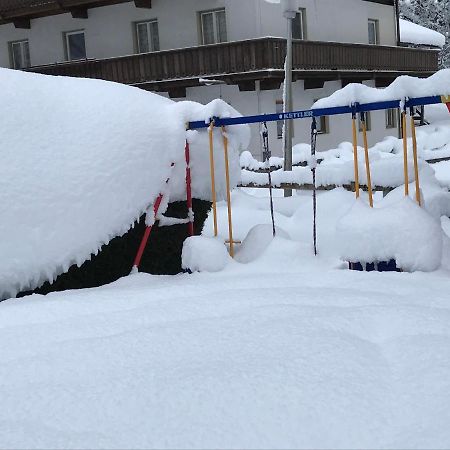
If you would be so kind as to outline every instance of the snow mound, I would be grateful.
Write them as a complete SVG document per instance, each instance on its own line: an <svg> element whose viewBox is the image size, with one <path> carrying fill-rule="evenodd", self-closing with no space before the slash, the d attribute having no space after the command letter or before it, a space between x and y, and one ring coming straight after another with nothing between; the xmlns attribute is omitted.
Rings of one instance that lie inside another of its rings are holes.
<svg viewBox="0 0 450 450"><path fill-rule="evenodd" d="M194 272L217 272L223 270L231 260L226 247L222 239L202 236L193 236L186 239L183 245L182 256L182 268Z"/></svg>
<svg viewBox="0 0 450 450"><path fill-rule="evenodd" d="M443 95L450 95L450 69L443 69L428 78L423 79L409 76L400 76L386 88L375 88L360 84L352 83L337 91L328 97L321 99L314 103L311 109L334 107L354 104L355 103L366 103L399 100L409 98Z"/></svg>
<svg viewBox="0 0 450 450"><path fill-rule="evenodd" d="M66 271L73 264L80 265L114 237L121 235L145 212L161 192L170 191L170 201L185 199L185 174L184 151L186 135L186 121L207 119L213 115L236 115L236 111L222 101L215 101L206 106L191 102L175 102L139 89L99 80L53 77L4 69L0 69L2 117L0 124L2 143L0 150L0 203L2 207L0 226L0 298L27 289L32 289ZM193 197L208 200L210 195L207 132L190 135ZM249 127L234 127L229 131L231 178L233 186L240 180L238 151L248 145ZM220 199L224 197L223 142L218 129L215 136L217 193Z"/></svg>
<svg viewBox="0 0 450 450"><path fill-rule="evenodd" d="M340 249L342 259L346 261L368 263L386 261L395 259L398 267L410 272L417 271L434 271L440 267L442 258L443 232L439 221L433 217L409 198L405 198L400 201L380 208L371 208L364 202L360 200L355 202L348 214L341 218L336 227L337 231L336 236Z"/></svg>
<svg viewBox="0 0 450 450"><path fill-rule="evenodd" d="M442 48L445 44L446 40L445 36L438 32L425 27L403 19L400 19L400 38L401 42L410 44L421 45L426 45L438 47Z"/></svg>
<svg viewBox="0 0 450 450"><path fill-rule="evenodd" d="M259 224L252 227L236 253L235 260L241 263L248 263L254 261L263 254L274 238L273 233L273 229L271 224ZM290 239L289 235L282 228L275 227L276 235L285 239Z"/></svg>

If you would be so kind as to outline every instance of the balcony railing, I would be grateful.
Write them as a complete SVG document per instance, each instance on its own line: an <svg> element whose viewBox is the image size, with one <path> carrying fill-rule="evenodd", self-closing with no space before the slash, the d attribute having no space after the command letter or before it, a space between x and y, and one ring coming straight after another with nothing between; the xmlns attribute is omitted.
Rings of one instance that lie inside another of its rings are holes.
<svg viewBox="0 0 450 450"><path fill-rule="evenodd" d="M51 75L60 75L103 79L133 85L151 85L156 86L161 83L187 87L198 85L198 79L202 77L219 77L231 83L237 83L242 80L282 77L286 48L285 40L278 38L261 38L256 39L141 54L105 59L91 59L80 61L33 67L28 70ZM379 76L387 75L394 76L398 74L428 75L438 70L438 55L437 51L410 48L309 41L294 41L293 56L294 79L306 79L310 76L324 76L330 79L376 72Z"/></svg>

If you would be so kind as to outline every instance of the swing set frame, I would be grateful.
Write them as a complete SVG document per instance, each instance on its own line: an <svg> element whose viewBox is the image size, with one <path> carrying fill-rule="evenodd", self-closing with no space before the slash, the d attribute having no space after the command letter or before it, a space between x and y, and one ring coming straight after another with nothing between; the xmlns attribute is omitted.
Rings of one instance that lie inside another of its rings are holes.
<svg viewBox="0 0 450 450"><path fill-rule="evenodd" d="M367 112L374 111L397 109L401 110L401 123L403 147L404 195L409 197L408 148L407 118L409 115L413 152L414 177L415 189L415 199L420 207L421 203L417 146L416 127L413 115L414 107L445 103L450 111L450 96L430 96L426 97L410 98L367 103L355 103L349 106L341 106L303 110L281 113L225 118L213 117L206 121L194 121L187 124L187 129L192 130L208 129L209 139L211 184L214 236L218 235L216 183L215 182L214 142L214 129L219 128L222 134L223 142L227 198L228 228L228 240L230 256L234 257L234 246L237 242L233 240L233 232L228 147L228 139L225 128L229 126L260 123L264 126L268 122L302 119L311 119L311 150L312 162L310 166L313 178L313 236L314 254L317 255L316 198L316 148L317 130L316 118L324 116L351 115L355 186L355 195L357 200L360 196L357 119L359 114L362 129L365 167L370 207L373 207L373 195L367 134Z"/></svg>

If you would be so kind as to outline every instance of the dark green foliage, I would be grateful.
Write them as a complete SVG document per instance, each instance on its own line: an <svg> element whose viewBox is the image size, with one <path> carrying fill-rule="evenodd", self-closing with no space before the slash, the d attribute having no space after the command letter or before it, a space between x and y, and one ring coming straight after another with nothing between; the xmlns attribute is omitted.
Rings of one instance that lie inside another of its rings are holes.
<svg viewBox="0 0 450 450"><path fill-rule="evenodd" d="M94 287L100 286L114 281L129 274L138 248L145 229L144 216L139 222L123 236L114 238L110 243L102 247L98 255L94 256L80 267L72 266L67 273L60 275L53 284L47 283L32 292L22 292L18 297L34 293L45 294L56 291ZM181 252L183 243L187 236L187 224L162 227L154 226L142 260L140 271L155 274L164 274L169 275L181 273ZM200 234L212 203L194 199L193 204L195 215L195 221L194 228L195 234ZM186 202L176 202L170 204L166 213L166 217L187 218Z"/></svg>

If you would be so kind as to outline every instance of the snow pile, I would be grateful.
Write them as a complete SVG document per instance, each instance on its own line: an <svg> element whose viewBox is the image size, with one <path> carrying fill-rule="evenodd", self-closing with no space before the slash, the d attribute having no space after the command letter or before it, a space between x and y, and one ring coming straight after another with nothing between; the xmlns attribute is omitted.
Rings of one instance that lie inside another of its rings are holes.
<svg viewBox="0 0 450 450"><path fill-rule="evenodd" d="M273 228L271 224L259 224L252 227L239 247L234 259L241 263L248 263L255 260L261 256L274 239L273 232ZM290 239L289 235L282 229L276 226L275 230L276 236L285 239Z"/></svg>
<svg viewBox="0 0 450 450"><path fill-rule="evenodd" d="M194 272L217 272L223 270L231 260L226 247L223 240L219 238L214 238L202 236L193 236L186 239L183 245L182 256L182 269Z"/></svg>
<svg viewBox="0 0 450 450"><path fill-rule="evenodd" d="M346 261L367 263L387 261L395 259L398 267L406 271L434 271L441 265L442 254L443 234L440 223L422 208L421 208L408 197L398 202L385 207L371 208L362 201L357 201L348 214L343 217L337 224L337 239L341 247L341 257Z"/></svg>
<svg viewBox="0 0 450 450"><path fill-rule="evenodd" d="M80 265L114 237L123 234L149 207L160 193L170 191L170 201L185 199L185 174L184 151L186 135L185 122L195 119L205 119L211 115L236 115L236 111L223 102L217 101L205 106L189 102L176 103L152 93L118 84L96 80L53 77L0 69L1 86L0 102L2 106L0 162L0 202L2 209L0 224L0 298L7 294L13 295L21 290L36 287L64 272L74 263ZM193 188L194 197L209 199L209 166L207 136L207 132L190 134ZM239 179L238 151L247 144L249 132L248 127L234 127L229 132L232 182L235 186ZM218 129L215 137L217 194L223 198L224 188L222 137ZM169 177L170 185L164 183Z"/></svg>
<svg viewBox="0 0 450 450"><path fill-rule="evenodd" d="M403 19L400 19L400 38L401 42L410 44L421 45L426 45L438 47L442 48L445 44L446 40L445 36L438 32L425 27Z"/></svg>
<svg viewBox="0 0 450 450"><path fill-rule="evenodd" d="M442 95L450 95L450 69L443 69L428 78L423 79L409 76L400 76L386 88L374 88L362 84L352 83L337 91L328 97L321 99L314 103L312 109L324 108L351 105L355 103L367 103L385 101L401 100L407 98L411 98Z"/></svg>

